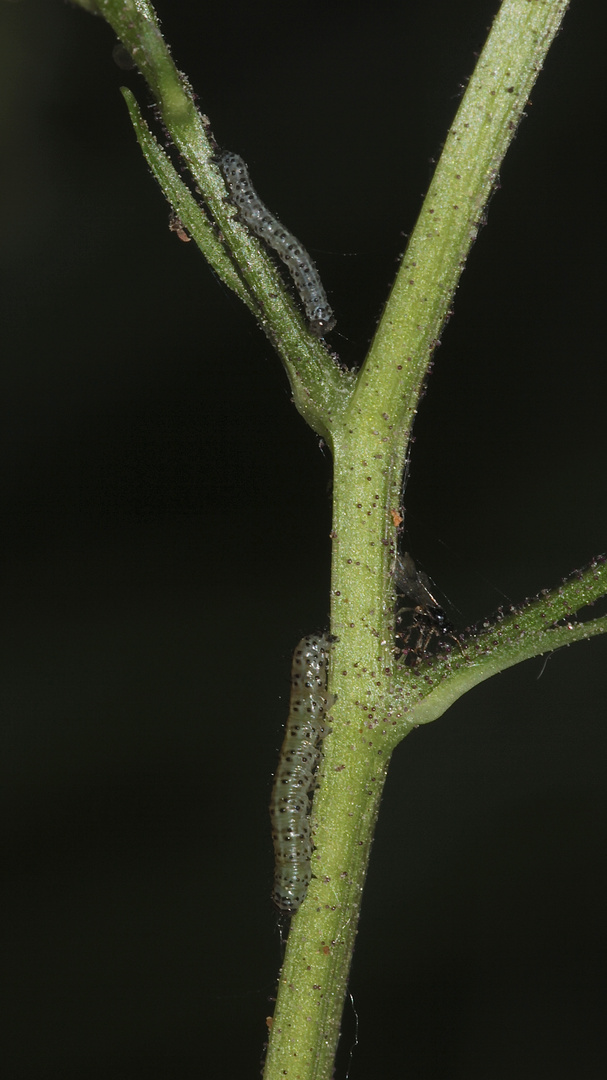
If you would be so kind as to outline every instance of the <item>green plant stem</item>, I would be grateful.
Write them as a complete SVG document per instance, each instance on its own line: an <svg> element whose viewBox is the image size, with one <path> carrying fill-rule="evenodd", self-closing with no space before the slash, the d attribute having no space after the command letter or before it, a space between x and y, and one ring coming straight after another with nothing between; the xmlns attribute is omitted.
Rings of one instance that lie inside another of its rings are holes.
<svg viewBox="0 0 607 1080"><path fill-rule="evenodd" d="M373 401L381 401L381 411L410 430L422 382L428 371L431 357L446 318L469 251L483 219L487 202L497 181L502 160L514 136L533 85L568 6L566 0L505 0L497 15L448 135L420 214L360 376L356 397L364 412Z"/></svg>
<svg viewBox="0 0 607 1080"><path fill-rule="evenodd" d="M331 1077L368 859L388 763L395 743L415 725L416 675L401 669L396 678L393 650L394 594L390 575L396 550L398 513L409 436L423 381L468 251L530 91L568 5L506 0L499 12L455 120L383 316L351 399L333 425L334 481L331 628L337 639L333 647L330 689L336 696L332 736L326 739L321 781L313 805L314 877L304 904L292 920L266 1058L264 1080L327 1080ZM401 718L393 717L390 700L397 684L403 705Z"/></svg>
<svg viewBox="0 0 607 1080"><path fill-rule="evenodd" d="M330 691L335 696L331 735L326 738L320 784L313 804L314 876L305 900L292 921L267 1052L264 1080L330 1080L374 827L390 757L395 745L415 726L435 719L471 686L519 661L607 629L605 618L582 624L556 625L607 591L605 564L590 568L579 583L567 584L464 640L461 646L411 669L395 661L393 570L400 522L403 475L412 425L424 381L466 259L532 87L568 6L566 0L507 0L503 2L459 108L367 358L358 374L341 371L322 343L313 339L265 249L236 218L216 163L208 123L197 112L187 79L175 68L152 7L146 0L79 0L82 6L102 13L128 49L155 95L161 118L204 200L204 211L192 197L142 119L131 94L124 92L140 145L168 197L219 274L247 304L281 355L298 410L332 447L335 466L331 606L332 649Z"/></svg>

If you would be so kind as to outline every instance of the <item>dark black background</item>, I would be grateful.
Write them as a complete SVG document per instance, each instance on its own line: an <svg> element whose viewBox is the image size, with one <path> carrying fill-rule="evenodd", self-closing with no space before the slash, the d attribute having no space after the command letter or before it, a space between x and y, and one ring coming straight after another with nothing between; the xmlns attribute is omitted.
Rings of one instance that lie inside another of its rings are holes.
<svg viewBox="0 0 607 1080"><path fill-rule="evenodd" d="M126 81L145 103L144 85L112 63L113 34L103 22L56 0L0 1L0 83L2 147L2 675L3 1073L13 1080L257 1076L281 951L269 895L272 861L266 806L285 712L291 650L303 632L327 625L330 523L329 462L294 409L281 367L244 308L215 281L198 252L167 231L168 211L141 158L118 87ZM478 687L435 724L416 732L395 754L371 865L351 985L360 1026L349 1078L407 1075L408 1080L603 1077L606 934L605 642L599 639L522 666ZM604 4L575 0L502 171L502 181L462 282L417 425L409 495L409 546L453 603L461 626L557 580L607 546L604 333ZM362 359L447 128L497 5L496 0L414 0L407 4L164 2L158 7L178 65L188 73L221 144L244 155L261 195L314 254L339 321L332 343L352 365ZM337 1077L343 1080L355 1024L349 1008Z"/></svg>

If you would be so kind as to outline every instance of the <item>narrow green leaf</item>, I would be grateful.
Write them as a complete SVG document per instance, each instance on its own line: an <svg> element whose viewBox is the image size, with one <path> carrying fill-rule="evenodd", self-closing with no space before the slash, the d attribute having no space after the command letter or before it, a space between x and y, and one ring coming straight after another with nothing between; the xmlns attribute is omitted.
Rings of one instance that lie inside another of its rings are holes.
<svg viewBox="0 0 607 1080"><path fill-rule="evenodd" d="M224 283L230 287L255 314L259 314L257 305L235 270L234 264L202 206L197 203L190 191L176 171L171 161L160 145L143 118L136 100L129 89L122 87L122 91L139 144L151 170L180 221Z"/></svg>

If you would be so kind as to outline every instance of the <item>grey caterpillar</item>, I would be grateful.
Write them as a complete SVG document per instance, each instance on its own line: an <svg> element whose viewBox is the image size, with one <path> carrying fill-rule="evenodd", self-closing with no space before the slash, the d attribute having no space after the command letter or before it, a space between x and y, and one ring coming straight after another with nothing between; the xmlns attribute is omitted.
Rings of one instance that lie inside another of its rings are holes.
<svg viewBox="0 0 607 1080"><path fill-rule="evenodd" d="M288 268L303 304L310 331L321 338L334 327L336 323L318 272L314 263L302 245L265 206L254 189L244 160L235 153L227 152L222 155L219 162L222 173L230 190L231 198L238 209L242 219L251 231L275 251Z"/></svg>
<svg viewBox="0 0 607 1080"><path fill-rule="evenodd" d="M305 636L296 648L292 664L290 708L269 808L275 857L275 874L272 898L279 910L293 914L303 902L311 879L312 844L309 814L315 772L320 760L320 745L326 733L328 643L325 637Z"/></svg>

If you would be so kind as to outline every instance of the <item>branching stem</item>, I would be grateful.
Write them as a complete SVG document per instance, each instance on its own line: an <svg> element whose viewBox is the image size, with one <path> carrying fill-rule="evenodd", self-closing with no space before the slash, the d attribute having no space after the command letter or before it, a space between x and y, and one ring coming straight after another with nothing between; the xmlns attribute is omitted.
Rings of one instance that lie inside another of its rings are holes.
<svg viewBox="0 0 607 1080"><path fill-rule="evenodd" d="M292 921L266 1058L265 1080L330 1080L371 844L389 759L394 748L414 727L437 718L470 687L513 664L607 629L607 618L577 623L574 614L607 593L607 564L598 560L579 577L465 636L410 668L395 658L393 572L401 523L403 478L412 426L421 392L464 265L530 93L567 8L567 0L504 0L457 112L366 360L357 374L342 370L323 342L309 333L298 305L263 244L238 219L216 161L216 148L207 119L198 113L189 84L174 64L148 0L80 0L81 5L102 15L111 24L151 88L165 129L191 176L189 188L144 121L132 93L123 91L139 143L168 200L219 276L248 306L278 351L288 375L297 409L332 448L335 467L331 607L332 656L329 691L336 696L313 813L314 875L306 899Z"/></svg>

